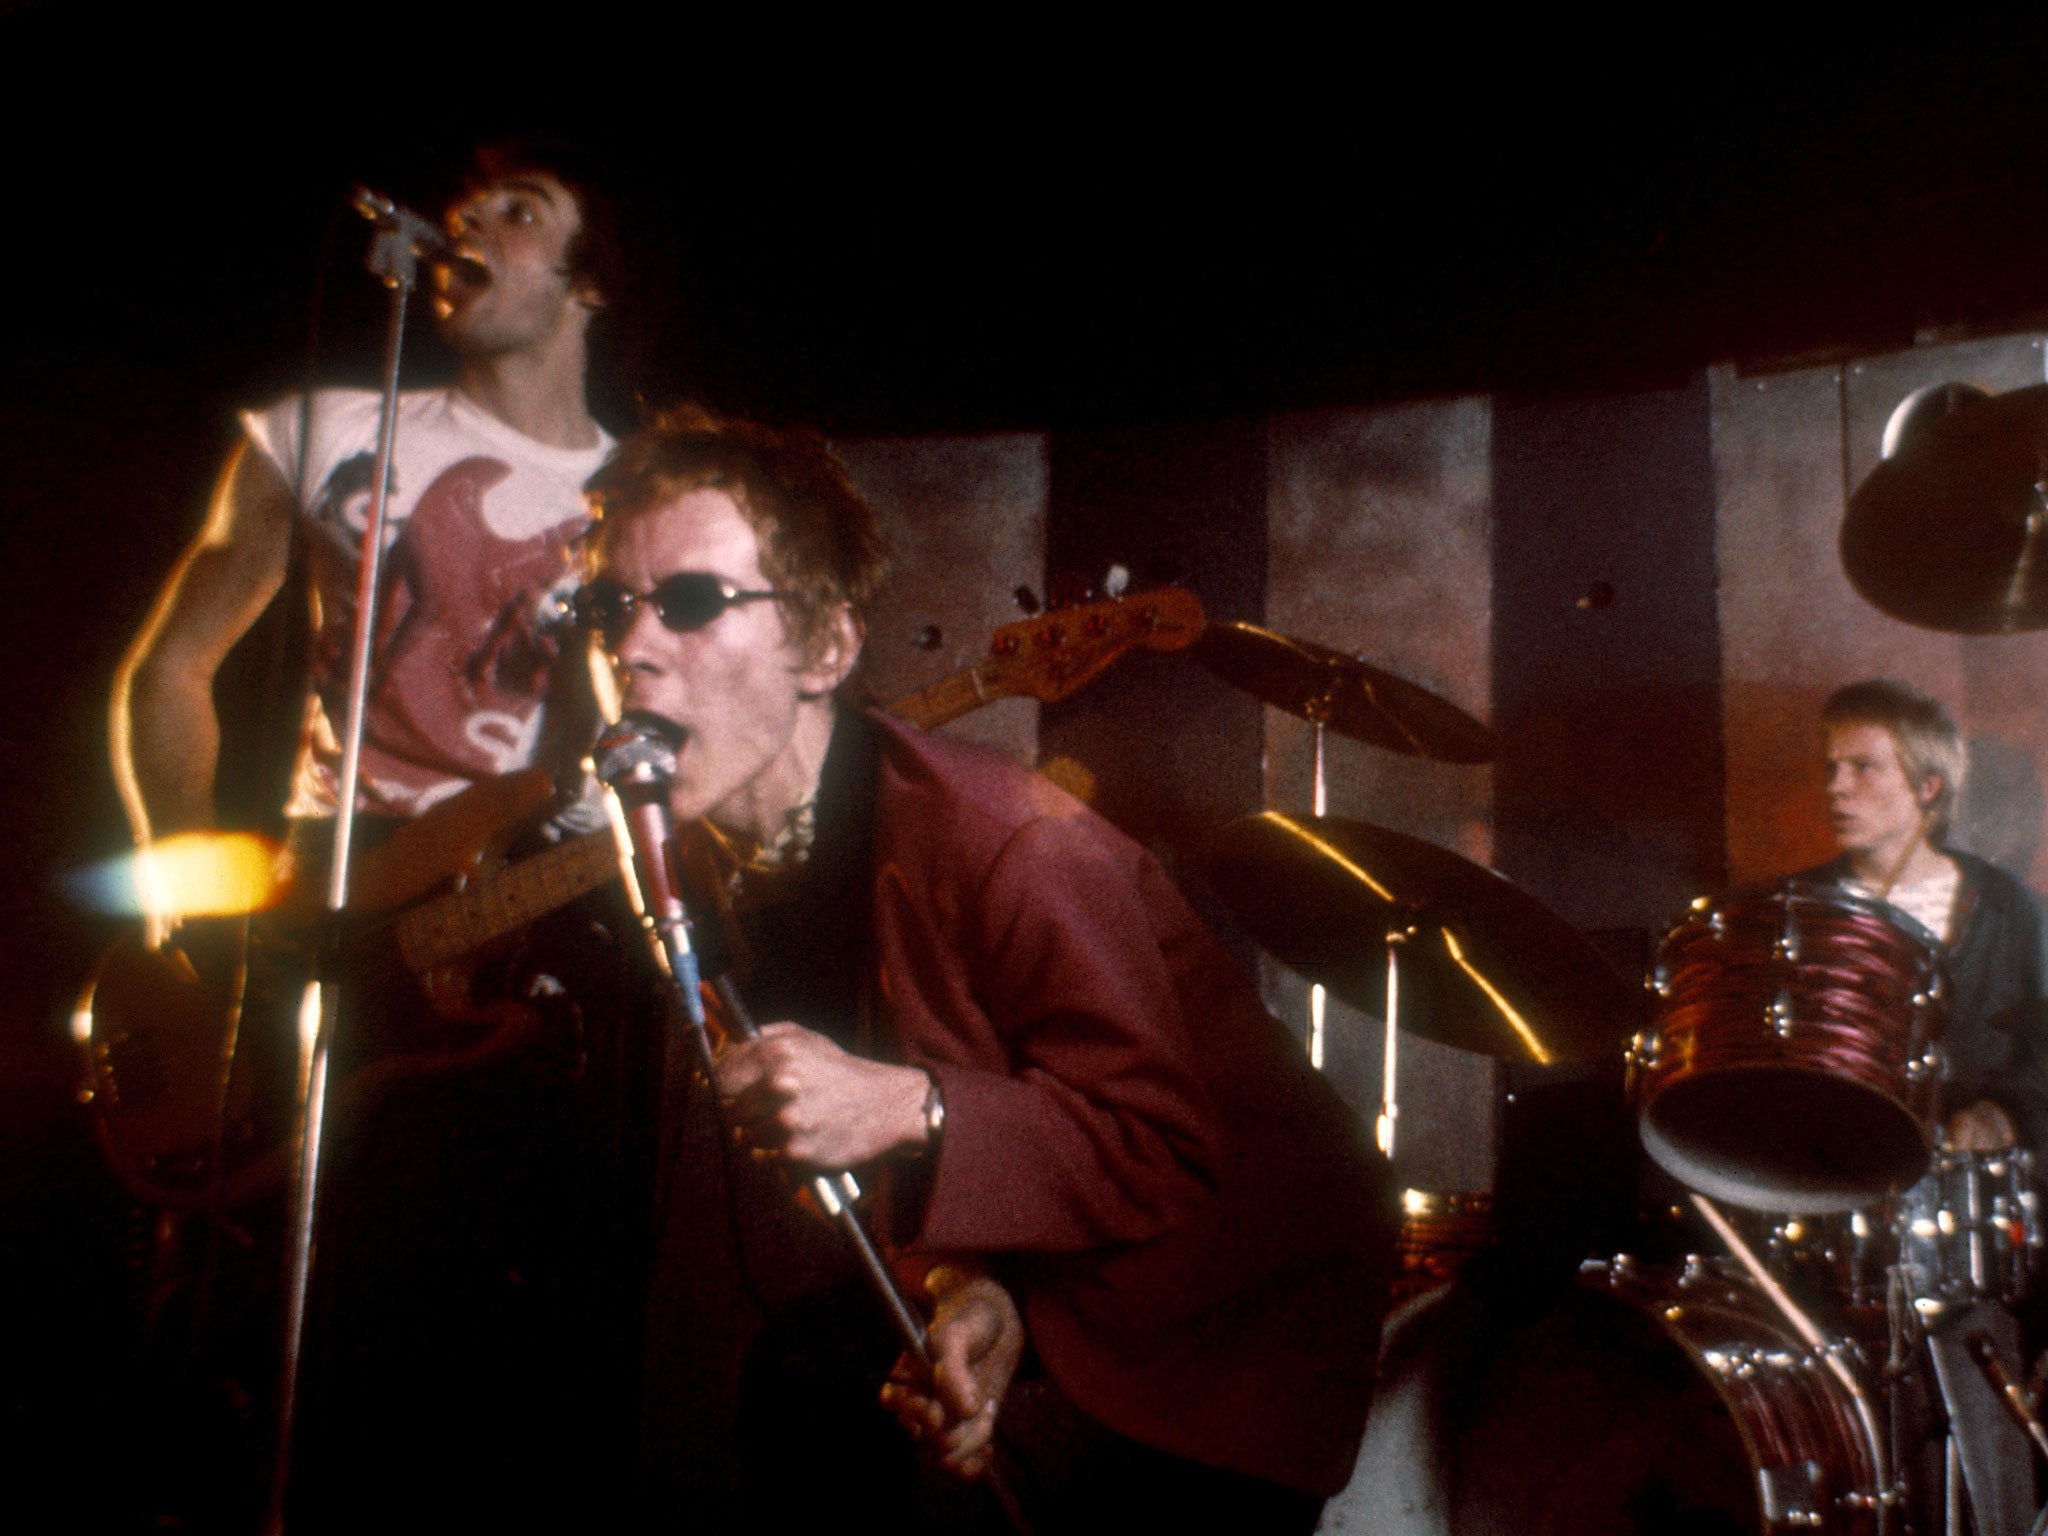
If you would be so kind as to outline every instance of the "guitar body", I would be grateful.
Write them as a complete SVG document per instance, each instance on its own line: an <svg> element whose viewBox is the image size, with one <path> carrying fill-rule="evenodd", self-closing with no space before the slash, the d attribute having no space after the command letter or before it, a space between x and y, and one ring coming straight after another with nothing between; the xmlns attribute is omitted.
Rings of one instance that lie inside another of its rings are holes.
<svg viewBox="0 0 2048 1536"><path fill-rule="evenodd" d="M151 1203L176 1207L200 1203L230 1180L231 1165L246 1161L245 1134L230 1123L241 1120L230 1100L247 976L247 918L208 918L186 923L177 943L151 949L139 930L122 937L103 955L80 996L76 1016L92 1020L86 1043L87 1088L98 1136L112 1168L131 1192Z"/></svg>
<svg viewBox="0 0 2048 1536"><path fill-rule="evenodd" d="M254 917L187 919L170 942L152 950L138 930L117 940L100 959L73 1014L85 1022L86 1098L110 1166L137 1199L175 1209L236 1206L282 1186L287 1177L298 1070L298 1011L309 975L310 922L302 904ZM344 922L344 1021L337 1043L332 1109L346 1117L405 1080L471 1069L525 1052L545 1033L540 1006L559 991L552 982L538 987L524 923L505 933L469 934L457 954L407 943L407 923L436 916L435 892L453 902L480 885L486 905L512 839L552 798L546 775L530 771L481 783L408 824L359 860L350 885L361 899Z"/></svg>

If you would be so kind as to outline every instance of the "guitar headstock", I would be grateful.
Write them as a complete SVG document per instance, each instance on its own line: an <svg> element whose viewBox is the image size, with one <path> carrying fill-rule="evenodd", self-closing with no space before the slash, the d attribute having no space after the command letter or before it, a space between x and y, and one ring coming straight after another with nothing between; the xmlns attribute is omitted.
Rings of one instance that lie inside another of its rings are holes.
<svg viewBox="0 0 2048 1536"><path fill-rule="evenodd" d="M1141 648L1164 652L1187 648L1203 631L1207 620L1199 598L1182 588L1161 589L1061 608L996 629L991 642L990 660L1007 692L1026 694L1047 703L1063 700L1091 683L1126 653Z"/></svg>

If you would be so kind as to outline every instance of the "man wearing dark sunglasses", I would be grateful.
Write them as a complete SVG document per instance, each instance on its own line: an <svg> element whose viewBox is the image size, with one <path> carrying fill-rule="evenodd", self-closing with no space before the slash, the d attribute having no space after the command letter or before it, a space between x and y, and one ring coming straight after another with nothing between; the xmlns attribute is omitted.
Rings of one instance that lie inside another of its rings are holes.
<svg viewBox="0 0 2048 1536"><path fill-rule="evenodd" d="M923 1277L937 1302L935 1385L899 1361L888 1401L957 1470L978 1468L1000 1423L1012 1480L1041 1531L1155 1526L1306 1532L1351 1471L1370 1393L1389 1254L1382 1164L1361 1150L1354 1122L1150 857L1081 805L995 752L905 728L847 698L881 561L872 516L820 442L684 412L627 441L590 487L602 512L580 613L604 633L628 707L664 717L682 736L669 804L708 948L728 959L764 1038L724 1048L713 1096L671 1088L649 1328L650 1475L700 1514L727 1494L750 1529L821 1529L847 1515L934 1519L934 1494L874 1398L896 1346L830 1229L803 1214L783 1181L788 1166L857 1169L901 1272Z"/></svg>

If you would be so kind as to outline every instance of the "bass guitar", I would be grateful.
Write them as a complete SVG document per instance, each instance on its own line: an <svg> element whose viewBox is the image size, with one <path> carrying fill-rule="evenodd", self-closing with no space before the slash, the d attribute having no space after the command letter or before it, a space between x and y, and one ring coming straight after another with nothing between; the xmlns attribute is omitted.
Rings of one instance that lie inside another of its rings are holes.
<svg viewBox="0 0 2048 1536"><path fill-rule="evenodd" d="M283 915L186 920L173 942L151 948L137 932L118 940L101 959L74 1009L73 1028L85 1051L83 1092L111 1168L134 1196L150 1204L182 1209L238 1205L274 1187L286 1176L277 1127L264 1125L244 1014L263 1013L273 1055L283 1037L258 1000L297 996L294 985L262 981L265 953L286 955L270 972L299 971L303 946L290 935L312 924ZM531 769L483 781L407 823L355 862L343 949L375 949L385 968L409 977L439 1027L357 1067L337 1084L338 1094L358 1098L405 1076L456 1070L518 1053L541 1034L540 1014L518 984L478 986L478 966L539 919L620 876L619 851L610 831L569 838L513 861L506 850L552 804L553 785L544 770ZM1057 609L997 629L983 660L886 706L897 717L931 729L1008 696L1056 702L1079 692L1132 650L1174 651L1190 646L1206 627L1203 609L1192 593L1171 588Z"/></svg>

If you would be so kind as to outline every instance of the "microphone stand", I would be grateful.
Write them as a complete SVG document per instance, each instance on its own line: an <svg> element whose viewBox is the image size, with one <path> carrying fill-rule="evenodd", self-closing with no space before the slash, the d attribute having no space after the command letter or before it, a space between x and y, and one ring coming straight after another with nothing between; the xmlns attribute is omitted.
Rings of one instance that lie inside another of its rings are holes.
<svg viewBox="0 0 2048 1536"><path fill-rule="evenodd" d="M701 990L701 974L691 936L691 922L664 857L669 825L665 800L670 776L658 759L665 746L613 756L632 760L608 763L600 756L600 775L619 797L629 830L631 862L636 871L657 960L672 981L707 1075L715 1065ZM933 1365L927 1329L896 1284L852 1202L860 1198L860 1188L849 1171L813 1176L808 1186L820 1207L848 1239L872 1288L906 1347L928 1371ZM760 1039L759 1030L729 977L721 975L711 985L737 1033L747 1040ZM638 741L652 746L643 730Z"/></svg>
<svg viewBox="0 0 2048 1536"><path fill-rule="evenodd" d="M623 812L623 859L637 874L645 920L659 967L668 975L683 1009L707 1076L715 1067L690 919L665 858L669 829L666 798L678 745L671 724L645 715L631 715L607 732L595 748L598 777L612 790ZM850 1171L814 1175L808 1186L820 1207L846 1237L859 1260L870 1287L888 1315L904 1347L930 1374L935 1366L928 1329L891 1274L853 1203L862 1194ZM720 975L710 984L736 1032L748 1040L760 1039L760 1031L728 975ZM1035 1536L1000 1469L992 1463L982 1477L1016 1536Z"/></svg>
<svg viewBox="0 0 2048 1536"><path fill-rule="evenodd" d="M328 1070L341 997L335 954L340 916L346 904L364 719L395 436L399 370L409 295L416 286L421 249L439 241L438 233L414 214L361 192L355 204L376 226L365 266L390 289L381 404L371 502L361 541L341 769L322 929L313 975L305 987L298 1011L298 1113L295 1133L298 1167L291 1234L274 1462L264 1527L267 1536L283 1532L314 1243L315 1221L323 1167ZM303 436L298 448L302 465L311 444Z"/></svg>

